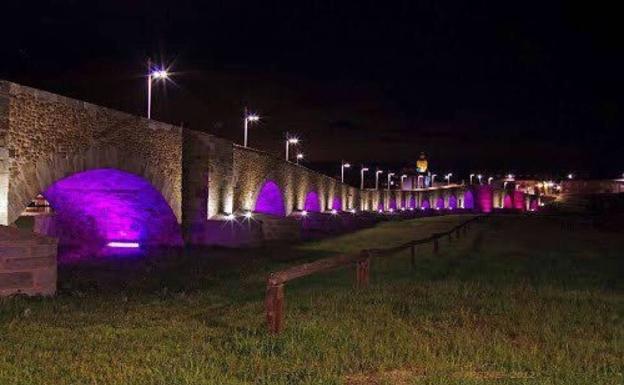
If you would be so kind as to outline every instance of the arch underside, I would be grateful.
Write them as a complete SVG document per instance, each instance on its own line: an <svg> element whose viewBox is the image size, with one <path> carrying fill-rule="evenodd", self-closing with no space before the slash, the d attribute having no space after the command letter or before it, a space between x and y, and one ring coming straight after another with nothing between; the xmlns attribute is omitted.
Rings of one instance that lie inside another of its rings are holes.
<svg viewBox="0 0 624 385"><path fill-rule="evenodd" d="M181 175L172 175L157 165L153 165L131 152L122 150L113 146L92 146L87 150L72 156L67 156L63 154L52 154L41 158L36 163L22 166L18 172L10 178L9 183L8 200L4 217L7 224L13 223L20 215L33 198L45 190L57 181L74 174L90 170L111 168L140 176L149 182L162 196L172 209L178 223L181 223Z"/></svg>

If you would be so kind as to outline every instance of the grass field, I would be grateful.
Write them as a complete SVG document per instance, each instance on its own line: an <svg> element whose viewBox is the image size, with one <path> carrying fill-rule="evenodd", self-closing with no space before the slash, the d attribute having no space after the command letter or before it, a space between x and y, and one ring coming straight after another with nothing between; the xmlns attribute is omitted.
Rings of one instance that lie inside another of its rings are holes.
<svg viewBox="0 0 624 385"><path fill-rule="evenodd" d="M411 269L407 253L371 262L371 287L361 291L353 289L353 268L306 278L286 285L286 331L278 337L267 335L263 310L264 286L267 272L305 260L368 247L389 246L451 227L466 217L437 217L401 222L390 222L346 236L289 247L235 251L189 251L185 255L124 262L63 267L60 272L60 295L47 299L14 298L0 301L0 384L163 384L527 384L624 384L624 233L564 232L556 220L545 218L493 217L473 227L468 237L450 244L443 240L440 253L433 257L429 246L418 249L416 270Z"/></svg>

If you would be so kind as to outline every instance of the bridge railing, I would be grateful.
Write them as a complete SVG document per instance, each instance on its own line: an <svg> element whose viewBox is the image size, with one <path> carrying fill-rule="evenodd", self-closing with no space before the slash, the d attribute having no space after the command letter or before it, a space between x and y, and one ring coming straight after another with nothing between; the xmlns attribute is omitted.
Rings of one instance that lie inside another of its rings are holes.
<svg viewBox="0 0 624 385"><path fill-rule="evenodd" d="M431 244L433 253L438 253L440 246L440 239L447 237L449 241L466 236L471 224L485 217L481 215L465 221L453 227L447 231L434 233L428 237L410 241L394 247L370 249L365 249L353 254L345 254L321 259L311 262L290 267L280 271L270 273L267 282L265 304L266 317L269 333L278 334L284 329L284 287L287 282L303 277L344 267L355 265L355 286L359 289L367 287L370 282L370 261L373 256L377 257L388 256L410 249L411 265L413 270L415 267L416 245Z"/></svg>

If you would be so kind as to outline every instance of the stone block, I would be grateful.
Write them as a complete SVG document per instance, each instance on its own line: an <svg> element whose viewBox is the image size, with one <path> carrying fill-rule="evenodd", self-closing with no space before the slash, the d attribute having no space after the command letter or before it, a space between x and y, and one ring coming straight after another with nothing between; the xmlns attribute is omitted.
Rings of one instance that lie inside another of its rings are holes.
<svg viewBox="0 0 624 385"><path fill-rule="evenodd" d="M29 288L33 286L33 272L0 272L0 292L6 289L10 289Z"/></svg>

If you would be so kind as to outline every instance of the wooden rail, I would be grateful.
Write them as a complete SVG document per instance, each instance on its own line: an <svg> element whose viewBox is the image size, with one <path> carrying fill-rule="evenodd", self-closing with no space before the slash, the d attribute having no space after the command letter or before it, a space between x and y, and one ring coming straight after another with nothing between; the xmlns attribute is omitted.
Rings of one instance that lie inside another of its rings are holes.
<svg viewBox="0 0 624 385"><path fill-rule="evenodd" d="M416 245L432 243L434 255L439 251L439 239L446 236L451 242L454 235L456 239L466 235L471 223L479 220L484 216L477 216L455 226L446 232L435 233L428 237L411 241L394 247L375 249L366 249L354 254L346 254L317 260L312 262L294 266L277 272L270 273L268 278L265 302L266 315L269 332L273 334L278 334L284 329L284 285L289 281L317 273L324 272L351 265L355 265L356 274L356 288L366 288L370 282L370 261L373 256L389 256L410 248L411 264L412 268L415 267Z"/></svg>

